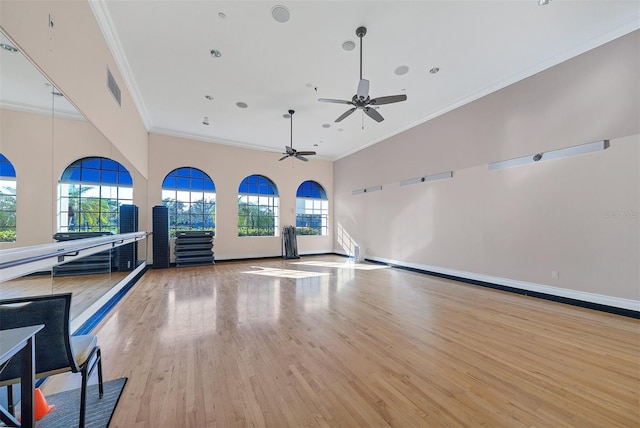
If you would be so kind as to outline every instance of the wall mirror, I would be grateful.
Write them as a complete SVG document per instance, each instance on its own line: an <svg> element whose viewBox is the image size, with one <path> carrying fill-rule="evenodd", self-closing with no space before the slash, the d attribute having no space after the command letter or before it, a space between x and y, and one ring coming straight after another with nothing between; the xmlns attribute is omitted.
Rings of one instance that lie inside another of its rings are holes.
<svg viewBox="0 0 640 428"><path fill-rule="evenodd" d="M0 250L52 243L60 239L59 232L92 232L96 230L95 217L109 219L104 210L118 211L119 207L113 204L110 194L115 191L108 186L101 187L91 182L77 187L78 197L85 205L77 208L85 218L82 226L69 228L69 197L61 197L62 188L71 186L69 176L65 182L63 174L68 167L83 158L96 157L103 159L122 158L114 147L34 65L7 34L0 33L0 172ZM71 319L81 314L146 259L146 240L130 248L137 256L119 266L121 253L115 250L75 265L71 262L47 272L40 272L0 284L0 298L69 292L73 293ZM136 171L130 171L132 177L141 177ZM97 211L87 208L97 203ZM133 183L126 192L133 192ZM117 223L113 232L119 232Z"/></svg>

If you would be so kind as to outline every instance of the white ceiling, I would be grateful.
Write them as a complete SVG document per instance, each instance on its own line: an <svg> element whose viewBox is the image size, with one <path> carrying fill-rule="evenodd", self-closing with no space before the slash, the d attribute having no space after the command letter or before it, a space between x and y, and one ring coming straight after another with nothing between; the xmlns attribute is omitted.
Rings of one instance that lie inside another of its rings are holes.
<svg viewBox="0 0 640 428"><path fill-rule="evenodd" d="M640 24L640 1L572 1L554 0L548 5L539 7L536 0L480 1L243 1L91 0L91 5L149 131L158 133L281 153L290 140L290 122L282 115L294 108L293 144L297 150L316 150L320 159L338 159L639 28ZM371 97L406 93L407 101L378 107L385 120L379 124L358 111L337 124L333 121L350 106L317 102L318 98L352 99L359 80L359 41L354 31L361 25L369 30L363 41L363 78L370 80ZM285 6L291 14L287 23L276 22L270 12L275 5ZM357 44L353 51L342 50L342 43L349 40ZM393 73L400 66L410 67L404 76ZM217 49L223 56L213 59L210 50ZM249 105L245 110L235 106L238 101ZM428 73L434 66L441 68L438 74ZM211 126L201 124L206 115Z"/></svg>

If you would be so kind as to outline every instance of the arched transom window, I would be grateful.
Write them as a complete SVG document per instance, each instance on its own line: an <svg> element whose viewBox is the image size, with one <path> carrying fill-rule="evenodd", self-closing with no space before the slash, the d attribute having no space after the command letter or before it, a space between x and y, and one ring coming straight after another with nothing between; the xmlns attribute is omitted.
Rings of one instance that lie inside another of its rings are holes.
<svg viewBox="0 0 640 428"><path fill-rule="evenodd" d="M279 198L278 190L274 183L267 177L260 175L251 175L242 180L238 192L238 236L278 236Z"/></svg>
<svg viewBox="0 0 640 428"><path fill-rule="evenodd" d="M170 236L175 237L177 231L207 230L215 232L216 198L216 191L214 183L208 174L199 169L190 167L182 167L171 171L165 178L162 185L162 204L168 208Z"/></svg>
<svg viewBox="0 0 640 428"><path fill-rule="evenodd" d="M297 233L301 235L328 235L328 201L326 191L319 183L310 180L302 183L298 188L296 195L296 225Z"/></svg>

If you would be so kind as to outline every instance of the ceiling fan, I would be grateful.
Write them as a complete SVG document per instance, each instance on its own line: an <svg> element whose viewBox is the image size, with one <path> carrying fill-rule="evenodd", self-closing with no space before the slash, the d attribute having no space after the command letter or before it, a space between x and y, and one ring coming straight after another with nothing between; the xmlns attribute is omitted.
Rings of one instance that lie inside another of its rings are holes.
<svg viewBox="0 0 640 428"><path fill-rule="evenodd" d="M362 40L367 31L365 27L357 27L356 34L360 39L360 78L356 95L354 95L350 101L346 100L319 98L317 101L352 105L353 107L348 110L335 120L335 122L340 122L356 110L361 109L370 117L379 123L384 120L383 116L376 110L372 106L401 102L407 99L407 95L397 95L385 96L371 99L369 95L369 81L362 78Z"/></svg>
<svg viewBox="0 0 640 428"><path fill-rule="evenodd" d="M288 110L289 115L291 120L291 143L290 141L291 146L285 146L287 152L282 154L286 155L279 159L279 162L289 157L294 157L300 160L307 162L309 160L303 156L315 155L317 153L314 151L298 151L293 148L292 138L293 134L293 114L296 112L293 110Z"/></svg>

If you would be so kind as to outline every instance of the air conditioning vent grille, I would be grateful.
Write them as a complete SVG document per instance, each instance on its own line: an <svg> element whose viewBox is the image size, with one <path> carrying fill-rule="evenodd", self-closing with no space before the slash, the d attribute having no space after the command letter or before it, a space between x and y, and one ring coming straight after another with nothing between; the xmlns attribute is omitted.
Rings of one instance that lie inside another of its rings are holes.
<svg viewBox="0 0 640 428"><path fill-rule="evenodd" d="M114 98L117 102L120 107L121 105L121 91L113 76L108 67L107 68L107 86Z"/></svg>

